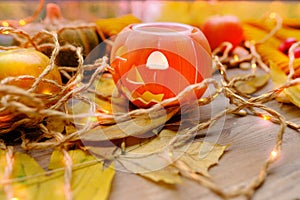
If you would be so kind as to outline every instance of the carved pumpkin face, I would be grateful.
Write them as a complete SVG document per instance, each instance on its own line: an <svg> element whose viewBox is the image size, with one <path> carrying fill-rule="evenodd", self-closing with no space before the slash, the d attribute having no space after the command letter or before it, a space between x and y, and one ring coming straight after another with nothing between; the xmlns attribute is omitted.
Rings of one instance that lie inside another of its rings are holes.
<svg viewBox="0 0 300 200"><path fill-rule="evenodd" d="M139 107L145 108L169 98L171 98L177 95L188 86L200 82L211 75L212 61L210 48L206 39L199 29L187 25L175 23L146 23L142 24L132 25L124 29L117 37L111 55L111 66L114 68L112 74L117 86L120 90L134 104ZM205 90L195 91L197 97L201 96Z"/></svg>

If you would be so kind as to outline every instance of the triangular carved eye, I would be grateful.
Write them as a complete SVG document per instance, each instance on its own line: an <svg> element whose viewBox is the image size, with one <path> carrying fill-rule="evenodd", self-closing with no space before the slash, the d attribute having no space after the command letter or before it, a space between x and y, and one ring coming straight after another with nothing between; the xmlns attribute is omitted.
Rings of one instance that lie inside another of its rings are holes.
<svg viewBox="0 0 300 200"><path fill-rule="evenodd" d="M163 70L168 69L169 65L168 61L165 55L159 51L153 51L149 56L147 60L146 67L150 69Z"/></svg>

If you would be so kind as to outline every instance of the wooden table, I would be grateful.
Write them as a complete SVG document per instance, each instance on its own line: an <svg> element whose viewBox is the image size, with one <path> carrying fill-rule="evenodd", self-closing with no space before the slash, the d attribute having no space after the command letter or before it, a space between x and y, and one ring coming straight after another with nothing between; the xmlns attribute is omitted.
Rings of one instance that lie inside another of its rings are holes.
<svg viewBox="0 0 300 200"><path fill-rule="evenodd" d="M207 135L202 140L225 145L229 144L230 146L220 160L219 164L211 168L209 172L212 176L212 180L225 190L231 190L248 183L258 174L263 163L273 149L278 131L279 126L261 118L250 115L242 117L238 117L234 115L229 115L220 120L211 128L207 130ZM181 184L175 185L169 185L162 183L156 183L134 174L117 171L116 175L114 179L110 198L111 200L128 199L161 200L170 199L178 200L219 199L218 197L207 189L193 181L186 179ZM293 200L300 199L300 193L299 189L300 179L300 134L297 132L288 128L284 137L282 154L277 162L271 167L267 180L254 196L254 200L271 199L280 200L284 199ZM273 101L267 104L277 110L285 116L287 120L300 123L300 109L292 105L284 105L275 101ZM208 112L220 112L228 103L227 99L223 96L219 96L211 105L202 109L203 113ZM45 168L48 164L50 151L44 151L33 155L40 163ZM273 87L271 82L262 91L268 91ZM215 75L216 79L219 79L219 75ZM228 71L232 73L236 71Z"/></svg>
<svg viewBox="0 0 300 200"><path fill-rule="evenodd" d="M207 135L204 139L206 141L216 142L223 145L230 144L228 151L222 157L218 165L211 168L210 173L214 182L220 186L225 190L231 190L248 183L258 174L262 164L274 147L279 126L261 118L250 115L243 117L238 117L234 115L230 115L225 117L223 124L222 118L213 128L209 129ZM193 200L200 199L220 199L207 189L196 183L190 180L185 179L182 184L176 185L159 184L133 174L118 172L115 178L110 199L112 200L121 199L135 199L154 200L176 199L180 200L187 199ZM279 200L286 199L293 200L300 199L300 193L299 189L300 179L300 134L293 130L287 128L283 142L283 150L279 159L271 168L266 182L257 192L253 198L258 200L265 199L274 199ZM283 105L275 101L268 103L271 108L276 109L285 116L287 120L300 123L300 110L294 106L290 105ZM219 111L223 109L226 102L225 97L219 97L213 102L214 110ZM270 89L272 84L270 83L264 90Z"/></svg>

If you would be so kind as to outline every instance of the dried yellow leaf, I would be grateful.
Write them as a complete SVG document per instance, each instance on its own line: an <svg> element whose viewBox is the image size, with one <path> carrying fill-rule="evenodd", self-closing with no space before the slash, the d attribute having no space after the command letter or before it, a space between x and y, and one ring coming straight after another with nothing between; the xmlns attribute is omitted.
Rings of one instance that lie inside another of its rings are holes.
<svg viewBox="0 0 300 200"><path fill-rule="evenodd" d="M14 159L13 170L12 174L11 179L16 179L11 185L14 198L25 200L29 200L42 199L48 200L52 199L63 200L65 199L64 195L63 186L63 173L54 173L50 176L46 176L44 171L34 159L30 156L26 154L18 152L14 154ZM5 159L2 159L0 165L1 173L4 166L6 166L6 162ZM6 194L0 190L0 199L5 199ZM6 151L1 151L0 154L4 155ZM5 156L1 156L1 158L5 158Z"/></svg>
<svg viewBox="0 0 300 200"><path fill-rule="evenodd" d="M281 93L280 93L276 99L277 101L285 103L292 103L298 107L300 107L300 86L298 85L284 89ZM270 68L270 72L273 83L274 83L275 87L278 87L285 83L287 80L287 76L275 63L271 63Z"/></svg>
<svg viewBox="0 0 300 200"><path fill-rule="evenodd" d="M71 158L74 166L83 164L89 162L91 164L76 168L73 171L71 184L72 186L72 192L75 199L83 199L100 200L104 200L108 198L110 191L111 185L115 172L114 167L110 166L104 169L103 162L81 150L73 150L68 152ZM54 151L51 157L51 160L48 168L52 169L63 168L65 164L63 163L64 159L63 155L61 151Z"/></svg>
<svg viewBox="0 0 300 200"><path fill-rule="evenodd" d="M37 199L50 200L54 199L59 200L65 200L65 190L64 169L65 165L62 153L58 151L54 151L51 158L49 169L57 169L46 176L46 172L41 167L30 155L18 152L14 154L13 172L11 178L13 181L11 185L14 198L25 200L35 200ZM111 165L104 170L103 162L98 161L93 156L86 154L86 152L79 150L69 151L74 166L72 172L72 178L71 182L73 199L91 199L104 200L108 198L112 181L115 173L114 169ZM4 170L7 164L5 157L6 151L0 149L0 177L2 181ZM6 199L6 194L2 186L0 189L0 199ZM84 164L89 161L89 166ZM75 167L76 165L81 167Z"/></svg>
<svg viewBox="0 0 300 200"><path fill-rule="evenodd" d="M117 159L128 171L139 174L156 182L161 181L170 184L175 184L181 182L180 170L172 163L176 160L179 160L183 162L188 166L190 171L209 177L208 169L213 165L217 164L222 155L227 147L216 144L212 144L199 141L193 141L192 143L188 143L182 147L173 149L169 146L171 141L176 136L177 132L171 130L163 129L158 136L143 143L126 148L122 154L118 155Z"/></svg>
<svg viewBox="0 0 300 200"><path fill-rule="evenodd" d="M121 17L114 18L100 19L96 20L96 24L103 33L108 36L112 36L117 34L124 28L128 25L131 24L136 23L140 23L141 21L133 15L132 14L128 14Z"/></svg>
<svg viewBox="0 0 300 200"><path fill-rule="evenodd" d="M157 171L155 171L139 174L142 176L151 180L155 182L163 182L169 184L178 184L182 182L182 180L179 172L180 172L176 167L172 166L168 166L164 168Z"/></svg>
<svg viewBox="0 0 300 200"><path fill-rule="evenodd" d="M236 82L235 86L237 90L245 94L251 94L256 92L260 89L267 84L270 77L269 74L256 74L255 77L249 79L245 81L240 81Z"/></svg>

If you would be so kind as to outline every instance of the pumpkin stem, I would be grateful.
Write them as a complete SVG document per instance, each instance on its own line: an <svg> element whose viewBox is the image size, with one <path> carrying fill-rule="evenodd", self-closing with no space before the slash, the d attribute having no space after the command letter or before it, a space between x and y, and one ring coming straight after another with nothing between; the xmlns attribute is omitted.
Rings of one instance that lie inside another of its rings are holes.
<svg viewBox="0 0 300 200"><path fill-rule="evenodd" d="M53 3L48 3L46 7L46 16L44 20L45 23L55 24L59 22L60 21L64 20L64 16L63 18L60 7L57 4Z"/></svg>

